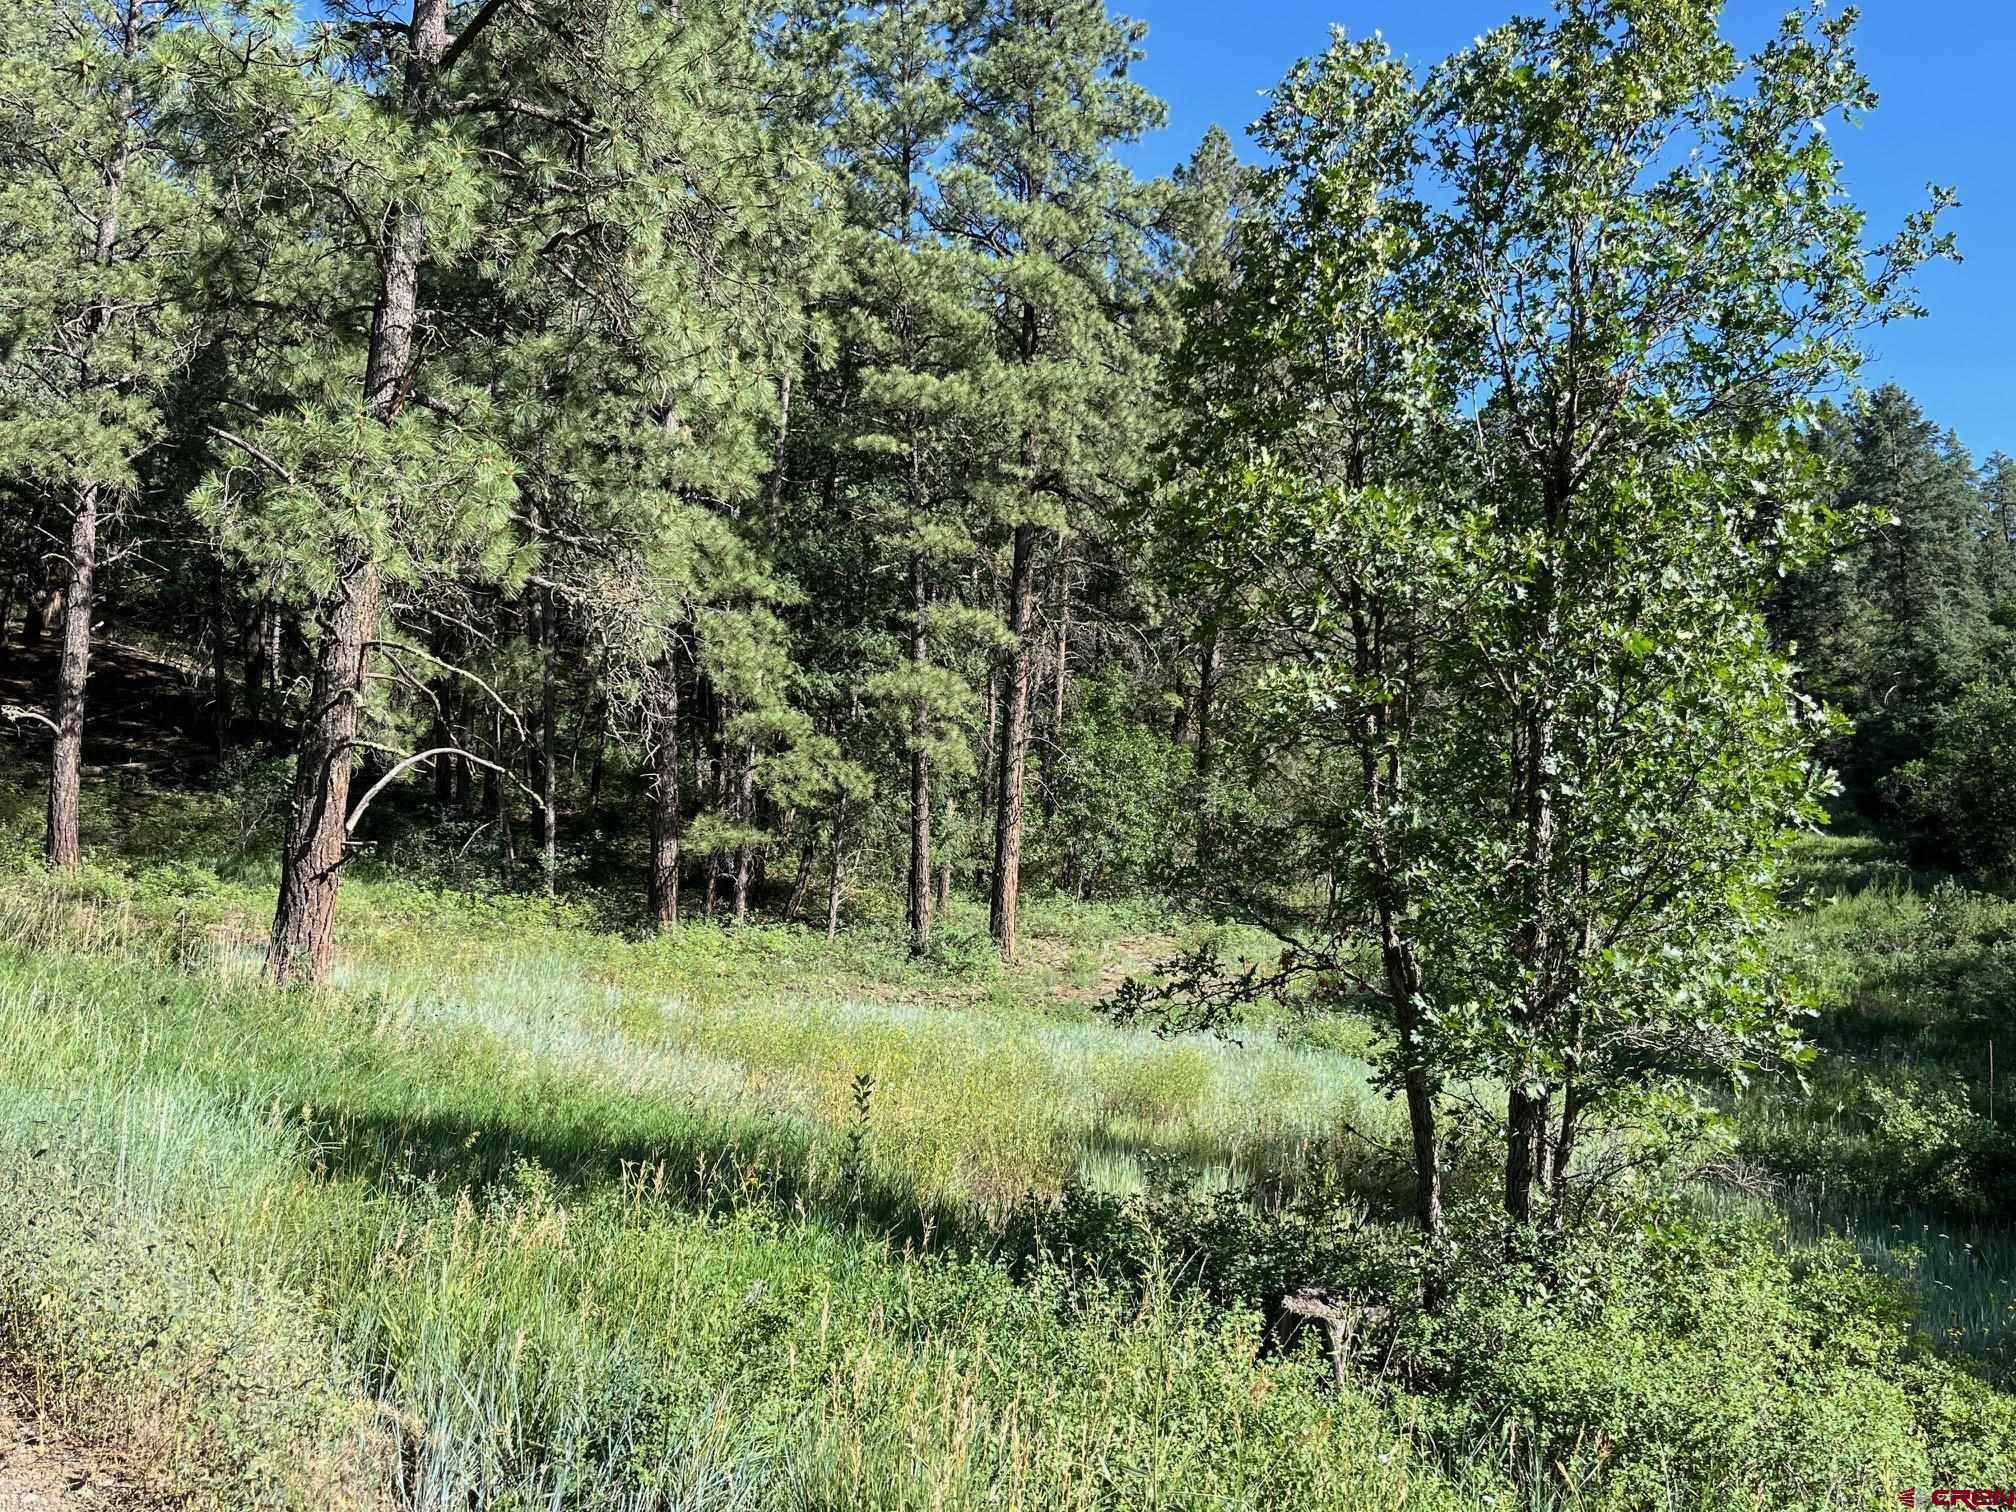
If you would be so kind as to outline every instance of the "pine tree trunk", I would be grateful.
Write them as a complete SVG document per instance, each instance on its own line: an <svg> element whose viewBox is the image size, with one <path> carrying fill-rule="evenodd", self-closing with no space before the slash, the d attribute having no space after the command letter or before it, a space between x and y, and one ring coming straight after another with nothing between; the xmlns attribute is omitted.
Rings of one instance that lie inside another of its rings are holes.
<svg viewBox="0 0 2016 1512"><path fill-rule="evenodd" d="M516 866L517 857L510 782L502 772L486 774L486 791L491 796L493 817L496 826L499 858L506 867ZM508 768L517 758L517 752L506 754L500 714L495 731L495 757L500 766Z"/></svg>
<svg viewBox="0 0 2016 1512"><path fill-rule="evenodd" d="M96 578L101 490L96 479L76 485L66 563L68 581L62 601L62 638L59 654L56 707L48 795L45 853L50 865L72 870L82 863L79 835L81 760ZM118 88L120 117L116 142L105 166L104 195L94 229L93 263L102 270L110 265L119 233L120 203L132 148L131 124L135 88L129 80ZM138 0L127 0L122 13L122 56L130 62L139 56L141 15ZM86 340L98 338L112 318L107 290L98 286L85 322Z"/></svg>
<svg viewBox="0 0 2016 1512"><path fill-rule="evenodd" d="M69 585L64 602L55 717L57 728L51 754L45 852L51 866L74 870L81 862L79 823L81 759L90 650L98 528L99 488L88 482L76 490L68 552Z"/></svg>
<svg viewBox="0 0 2016 1512"><path fill-rule="evenodd" d="M836 939L842 899L845 846L845 829L848 804L847 795L843 789L836 798L831 828L826 939L830 943Z"/></svg>
<svg viewBox="0 0 2016 1512"><path fill-rule="evenodd" d="M599 828L601 801L606 772L606 749L608 733L609 707L607 698L597 699L594 716L594 746L587 786L587 807L591 828Z"/></svg>
<svg viewBox="0 0 2016 1512"><path fill-rule="evenodd" d="M333 959L333 928L345 852L347 807L351 781L353 744L358 730L365 646L379 609L379 578L374 569L346 574L344 587L322 626L306 720L299 745L282 860L282 874L266 968L267 976L277 983L320 980Z"/></svg>
<svg viewBox="0 0 2016 1512"><path fill-rule="evenodd" d="M747 923L757 846L745 840L737 846L733 879L733 920L738 926ZM738 825L753 826L755 818L755 786L756 774L753 749L742 748L738 754L734 811Z"/></svg>
<svg viewBox="0 0 2016 1512"><path fill-rule="evenodd" d="M432 800L438 815L446 812L453 800L456 765L460 758L444 752L431 759ZM445 717L437 717L431 742L436 745L453 744L455 736Z"/></svg>
<svg viewBox="0 0 2016 1512"><path fill-rule="evenodd" d="M717 690L709 687L706 706L709 726L708 746L710 766L707 786L711 789L710 797L717 814L726 813L729 788L727 773L728 760L723 733L726 718L723 701ZM716 846L706 856L706 879L702 914L710 921L715 916L723 870L722 852Z"/></svg>
<svg viewBox="0 0 2016 1512"><path fill-rule="evenodd" d="M545 889L550 896L555 890L557 874L557 685L556 667L558 620L558 607L554 591L549 587L542 592L541 617L541 718L540 751L542 812L540 828L541 860Z"/></svg>
<svg viewBox="0 0 2016 1512"><path fill-rule="evenodd" d="M931 839L929 721L920 690L912 711L910 766L909 857L907 885L907 917L912 955L922 956L928 949L932 923L931 874ZM909 650L912 670L921 685L927 654L926 625L928 586L922 553L913 552L908 563L912 613Z"/></svg>
<svg viewBox="0 0 2016 1512"><path fill-rule="evenodd" d="M668 656L664 684L653 711L653 798L652 817L653 855L649 889L652 914L661 933L671 931L678 926L681 827L679 781L679 692L675 663Z"/></svg>
<svg viewBox="0 0 2016 1512"><path fill-rule="evenodd" d="M1056 637L1054 651L1049 738L1043 750L1043 805L1046 818L1054 818L1056 809L1057 766L1064 754L1064 721L1069 679L1069 652L1071 609L1069 567L1061 560L1065 543L1060 535L1056 601Z"/></svg>
<svg viewBox="0 0 2016 1512"><path fill-rule="evenodd" d="M998 743L999 673L991 658L985 683L982 724L978 749L976 796L976 811L980 833L985 833L992 820L994 756ZM986 868L986 858L975 845L972 859L975 887L990 884L990 875Z"/></svg>
<svg viewBox="0 0 2016 1512"><path fill-rule="evenodd" d="M326 607L310 706L299 747L280 887L265 974L277 983L320 979L333 958L333 931L344 852L346 813L369 641L375 636L382 583L376 562L363 558L341 566L338 587ZM364 402L388 426L399 417L413 378L424 223L419 213L397 206L387 218L379 258L379 282L366 359ZM447 48L447 0L415 0L409 27L410 51L404 83L404 105L415 119L427 116L435 68Z"/></svg>
<svg viewBox="0 0 2016 1512"><path fill-rule="evenodd" d="M784 914L786 922L795 922L799 917L809 890L815 859L815 846L813 838L808 838L801 846L797 871Z"/></svg>
<svg viewBox="0 0 2016 1512"><path fill-rule="evenodd" d="M953 865L947 852L938 863L936 904L938 914L942 917L949 911L953 882ZM948 790L944 799L941 840L951 834L955 816L955 796ZM941 842L941 853L945 849Z"/></svg>
<svg viewBox="0 0 2016 1512"><path fill-rule="evenodd" d="M1009 593L1009 630L1014 639L1002 730L996 810L995 851L990 902L990 928L1004 958L1012 961L1016 957L1021 848L1023 835L1023 795L1034 648L1030 636L1033 602L1033 575L1037 527L1030 522L1016 526Z"/></svg>

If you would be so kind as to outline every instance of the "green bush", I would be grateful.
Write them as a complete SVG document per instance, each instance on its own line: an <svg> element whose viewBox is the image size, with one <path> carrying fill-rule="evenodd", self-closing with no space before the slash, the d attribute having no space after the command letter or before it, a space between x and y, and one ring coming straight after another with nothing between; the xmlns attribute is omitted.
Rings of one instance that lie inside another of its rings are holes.
<svg viewBox="0 0 2016 1512"><path fill-rule="evenodd" d="M2016 876L2016 749L2007 736L2016 725L2016 684L1999 681L1974 685L1933 715L1926 753L1900 766L1885 779L1881 795L1921 860L2004 881Z"/></svg>
<svg viewBox="0 0 2016 1512"><path fill-rule="evenodd" d="M1345 1303L1371 1309L1353 1344L1356 1373L1421 1433L1451 1472L1479 1465L1522 1485L1534 1503L1600 1507L1709 1507L1850 1502L1924 1483L1996 1484L2016 1475L2016 1401L1930 1353L1913 1326L1923 1303L1908 1283L1864 1263L1844 1241L1793 1246L1781 1222L1678 1219L1564 1239L1512 1229L1491 1204L1464 1204L1450 1214L1450 1240L1437 1246L1368 1219L1361 1204L1315 1189L1268 1213L1237 1192L1199 1198L1165 1186L1126 1200L1074 1188L1060 1203L1033 1205L1019 1216L1023 1252L1074 1265L1082 1277L1177 1275L1226 1310L1266 1312L1289 1290L1320 1283Z"/></svg>
<svg viewBox="0 0 2016 1512"><path fill-rule="evenodd" d="M1045 816L1034 837L1038 862L1065 890L1082 899L1109 898L1154 887L1174 870L1195 834L1190 752L1140 721L1129 706L1126 683L1117 676L1085 682L1085 704L1066 721L1062 752L1055 763Z"/></svg>
<svg viewBox="0 0 2016 1512"><path fill-rule="evenodd" d="M1566 1245L1532 1243L1477 1214L1462 1214L1452 1255L1434 1276L1445 1306L1407 1317L1391 1349L1420 1400L1420 1423L1444 1452L1472 1457L1490 1445L1507 1471L1529 1477L1541 1466L1552 1483L1602 1504L1721 1506L1890 1500L1900 1486L1930 1483L1999 1484L2016 1475L2016 1402L1924 1351L1910 1327L1920 1305L1905 1283L1865 1266L1845 1242L1793 1248L1779 1224L1671 1222L1637 1237L1594 1236Z"/></svg>

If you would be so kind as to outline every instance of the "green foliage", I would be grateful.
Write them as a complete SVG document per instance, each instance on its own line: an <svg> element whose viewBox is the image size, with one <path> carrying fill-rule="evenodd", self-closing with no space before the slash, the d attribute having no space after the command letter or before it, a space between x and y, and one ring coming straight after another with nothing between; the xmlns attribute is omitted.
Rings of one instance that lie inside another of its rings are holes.
<svg viewBox="0 0 2016 1512"><path fill-rule="evenodd" d="M1864 1261L1839 1238L1793 1247L1777 1221L1665 1219L1560 1243L1509 1228L1487 1202L1457 1208L1446 1241L1426 1241L1367 1222L1363 1207L1314 1188L1274 1211L1256 1210L1239 1192L1204 1198L1168 1185L1125 1201L1079 1188L1022 1216L1025 1251L1133 1276L1170 1270L1224 1306L1264 1308L1319 1276L1337 1307L1357 1312L1347 1348L1352 1371L1382 1389L1450 1467L1487 1465L1538 1504L1592 1507L1716 1506L1821 1493L1849 1497L1949 1475L1991 1483L2010 1474L2015 1404L1958 1367L1931 1359L1914 1325L1923 1302L1909 1283ZM1292 1351L1308 1351L1315 1331L1277 1313L1272 1337Z"/></svg>
<svg viewBox="0 0 2016 1512"><path fill-rule="evenodd" d="M2011 766L2009 731L2016 726L2016 686L1999 681L1973 684L1921 715L1925 753L1897 766L1884 780L1880 794L1921 860L1951 865L1999 883L2016 877L2016 769Z"/></svg>
<svg viewBox="0 0 2016 1512"><path fill-rule="evenodd" d="M144 453L167 432L164 398L195 345L187 266L209 204L178 179L156 133L163 93L149 56L181 8L171 0L126 0L100 11L37 2L10 7L0 29L0 219L0 280L11 292L0 318L0 475L60 491L89 483L129 499L139 490Z"/></svg>
<svg viewBox="0 0 2016 1512"><path fill-rule="evenodd" d="M1939 799L1910 791L1928 780L1925 773L1901 770L1967 735L1944 725L1967 717L1952 708L1986 669L2002 639L1991 619L1990 581L1999 570L1989 503L1957 438L1940 432L1900 390L1885 385L1847 414L1825 415L1817 439L1836 472L1842 516L1858 528L1841 553L1787 576L1773 598L1775 632L1799 663L1801 689L1832 704L1854 722L1826 744L1858 806L1902 823L1925 854L1963 866L1964 837L1935 813Z"/></svg>
<svg viewBox="0 0 2016 1512"><path fill-rule="evenodd" d="M345 1384L314 1316L275 1265L252 1252L245 1205L287 1206L305 1154L292 1132L249 1107L229 1110L202 1096L157 1085L56 1089L13 1080L0 1136L0 1277L0 1352L67 1429L147 1471L184 1504L199 1507L371 1507L388 1466L377 1461L372 1415Z"/></svg>
<svg viewBox="0 0 2016 1512"><path fill-rule="evenodd" d="M1040 858L1067 891L1080 898L1124 896L1153 890L1169 880L1185 860L1195 835L1195 817L1189 806L1193 767L1192 754L1143 722L1131 706L1130 691L1123 677L1112 674L1082 684L1082 704L1067 718L1048 793L1049 806L1036 837Z"/></svg>
<svg viewBox="0 0 2016 1512"><path fill-rule="evenodd" d="M1495 1440L1507 1471L1549 1475L1565 1491L1595 1504L1656 1505L1681 1484L1700 1505L1728 1505L1775 1496L1860 1497L1935 1478L1994 1484L2011 1474L2012 1404L1961 1370L1926 1359L1909 1332L1916 1301L1902 1284L1864 1265L1844 1243L1790 1250L1773 1227L1728 1223L1655 1227L1639 1244L1615 1235L1508 1263L1489 1219L1462 1227L1452 1263L1437 1278L1451 1305L1402 1329L1393 1350L1405 1371L1439 1388L1422 1412L1423 1431L1444 1449Z"/></svg>
<svg viewBox="0 0 2016 1512"><path fill-rule="evenodd" d="M1171 373L1186 402L1161 528L1266 659L1245 731L1245 769L1271 777L1271 816L1227 830L1226 893L1297 939L1295 960L1220 997L1281 992L1296 974L1346 980L1388 1017L1390 1083L1408 1088L1424 1221L1434 1225L1435 1087L1482 1076L1504 1088L1507 1207L1523 1217L1547 1187L1572 1181L1577 1142L1599 1124L1694 1123L1701 1105L1684 1079L1801 1059L1797 989L1762 959L1776 858L1792 828L1816 821L1830 782L1809 751L1828 718L1798 696L1763 620L1769 586L1825 549L1835 526L1803 428L1816 390L1857 370L1856 332L1913 311L1911 276L1950 246L1933 228L1944 194L1880 247L1867 247L1824 127L1873 103L1849 47L1853 18L1792 18L1747 62L1716 35L1716 11L1591 2L1497 28L1417 80L1382 42L1343 39L1284 78L1259 132L1278 157L1239 286L1206 312Z"/></svg>

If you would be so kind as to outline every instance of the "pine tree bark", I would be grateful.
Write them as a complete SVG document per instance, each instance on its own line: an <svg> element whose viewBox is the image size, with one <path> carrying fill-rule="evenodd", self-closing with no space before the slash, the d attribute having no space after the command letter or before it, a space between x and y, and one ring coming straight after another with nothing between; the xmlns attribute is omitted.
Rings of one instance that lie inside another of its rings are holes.
<svg viewBox="0 0 2016 1512"><path fill-rule="evenodd" d="M1009 630L1014 639L1003 718L996 805L995 850L990 901L990 928L1005 960L1016 959L1021 847L1023 836L1023 796L1034 649L1030 632L1033 609L1033 584L1037 526L1026 521L1015 528L1009 595Z"/></svg>
<svg viewBox="0 0 2016 1512"><path fill-rule="evenodd" d="M652 821L653 851L649 890L652 914L661 933L672 931L678 926L681 830L680 800L679 693L675 663L668 656L663 685L653 710L653 792Z"/></svg>
<svg viewBox="0 0 2016 1512"><path fill-rule="evenodd" d="M739 926L747 922L757 846L746 840L738 844L732 878L733 894L733 922ZM753 750L744 746L737 753L736 791L734 797L734 813L739 826L753 826L755 821L756 775Z"/></svg>
<svg viewBox="0 0 2016 1512"><path fill-rule="evenodd" d="M928 715L920 692L912 711L910 766L909 856L907 899L907 917L912 955L922 956L928 949L932 924L930 770ZM912 612L908 655L920 684L927 659L926 616L928 608L928 581L923 554L913 552L908 565Z"/></svg>
<svg viewBox="0 0 2016 1512"><path fill-rule="evenodd" d="M445 813L453 801L456 765L460 758L450 753L442 752L431 759L433 802L438 813ZM446 717L437 717L434 727L433 745L446 745L454 743L454 735Z"/></svg>
<svg viewBox="0 0 2016 1512"><path fill-rule="evenodd" d="M601 800L606 774L606 751L610 709L606 698L597 698L594 709L594 746L587 786L587 808L591 830L599 828Z"/></svg>
<svg viewBox="0 0 2016 1512"><path fill-rule="evenodd" d="M999 671L991 657L985 684L977 765L976 810L980 832L986 834L994 812L994 754L998 747L999 703ZM976 888L990 881L989 859L974 846L974 881Z"/></svg>
<svg viewBox="0 0 2016 1512"><path fill-rule="evenodd" d="M1043 805L1046 818L1055 818L1057 767L1064 754L1064 723L1069 681L1069 652L1071 617L1070 567L1063 561L1064 541L1060 534L1058 546L1059 558L1056 569L1056 634L1052 675L1049 738L1043 749Z"/></svg>
<svg viewBox="0 0 2016 1512"><path fill-rule="evenodd" d="M345 852L347 811L367 640L379 609L379 578L375 571L351 571L322 624L309 707L297 754L278 899L266 967L267 977L277 983L320 980L333 960L333 928Z"/></svg>
<svg viewBox="0 0 2016 1512"><path fill-rule="evenodd" d="M936 905L938 914L942 917L949 911L953 881L953 867L949 854L944 854L944 845L940 844L941 858L937 866ZM955 797L951 791L947 791L944 800L941 834L941 840L952 833L955 816Z"/></svg>
<svg viewBox="0 0 2016 1512"><path fill-rule="evenodd" d="M511 786L504 773L523 755L519 750L506 748L502 718L500 713L496 718L493 729L493 756L502 771L486 772L486 793L490 800L497 836L499 857L506 867L514 866L517 860Z"/></svg>
<svg viewBox="0 0 2016 1512"><path fill-rule="evenodd" d="M68 551L69 584L64 601L55 716L56 731L52 749L48 796L45 853L50 865L67 870L81 865L80 812L81 758L90 652L98 530L99 488L87 482L76 489Z"/></svg>
<svg viewBox="0 0 2016 1512"><path fill-rule="evenodd" d="M783 917L787 923L796 921L799 917L809 890L815 859L815 844L813 838L808 837L801 845L797 870Z"/></svg>
<svg viewBox="0 0 2016 1512"><path fill-rule="evenodd" d="M541 617L541 717L540 750L542 810L540 832L542 870L546 892L550 895L555 891L557 875L557 658L558 604L551 587L542 590Z"/></svg>
<svg viewBox="0 0 2016 1512"><path fill-rule="evenodd" d="M848 806L847 794L843 789L836 797L831 824L826 938L829 943L836 940L840 913L844 880L845 830Z"/></svg>
<svg viewBox="0 0 2016 1512"><path fill-rule="evenodd" d="M298 749L279 893L265 971L275 984L320 980L333 959L333 932L346 839L346 815L369 643L375 634L382 590L379 566L366 555L341 565L338 587L324 609L310 704ZM387 217L379 257L379 281L366 357L363 400L374 415L388 426L399 417L412 381L425 228L420 213L400 205ZM447 0L415 0L408 30L409 54L403 88L407 115L423 120L429 113L436 69L447 48Z"/></svg>
<svg viewBox="0 0 2016 1512"><path fill-rule="evenodd" d="M708 723L709 772L706 782L716 813L727 813L729 787L727 772L728 760L723 733L726 717L723 700L718 691L709 686L705 705ZM703 916L710 920L715 916L723 868L722 852L716 847L707 854L703 906Z"/></svg>
<svg viewBox="0 0 2016 1512"><path fill-rule="evenodd" d="M45 854L51 865L68 870L81 864L80 834L81 762L97 565L101 487L95 479L76 485L65 566L68 579L63 597L55 721L48 794ZM105 166L104 195L94 228L93 265L102 269L110 265L119 234L120 203L132 151L133 85L128 81L118 89L119 125L113 149ZM139 0L126 0L122 15L121 53L129 61L136 59L141 45ZM84 322L87 341L100 336L113 316L103 286L96 291Z"/></svg>

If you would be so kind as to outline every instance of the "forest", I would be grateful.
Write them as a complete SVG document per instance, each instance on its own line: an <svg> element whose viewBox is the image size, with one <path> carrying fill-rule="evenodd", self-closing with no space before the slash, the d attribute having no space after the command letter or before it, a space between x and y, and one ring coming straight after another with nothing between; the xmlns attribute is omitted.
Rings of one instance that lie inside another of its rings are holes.
<svg viewBox="0 0 2016 1512"><path fill-rule="evenodd" d="M1336 28L1260 97L1246 144L1214 126L1166 177L1128 166L1166 109L1137 79L1148 28L1086 0L10 0L0 27L0 1491L81 1508L1688 1508L1899 1504L2016 1482L2016 462L1980 458L1869 361L1874 333L1922 315L1921 276L1959 257L1945 186L1890 225L1858 207L1832 135L1878 108L1850 10L1798 9L1749 52L1727 39L1721 0L1559 0L1435 61ZM42 1485L38 1444L85 1468Z"/></svg>

